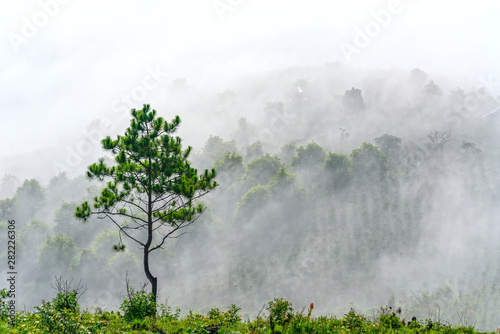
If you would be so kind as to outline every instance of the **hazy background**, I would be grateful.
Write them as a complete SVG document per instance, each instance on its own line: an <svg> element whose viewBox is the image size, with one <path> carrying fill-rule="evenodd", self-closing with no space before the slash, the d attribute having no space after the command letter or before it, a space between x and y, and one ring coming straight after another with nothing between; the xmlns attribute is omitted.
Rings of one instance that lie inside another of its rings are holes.
<svg viewBox="0 0 500 334"><path fill-rule="evenodd" d="M4 4L0 14L0 29L2 36L0 95L2 119L0 129L1 143L10 143L2 148L2 172L15 171L23 176L48 176L46 166L50 161L44 161L43 166L11 166L17 155L25 155L38 150L64 150L66 144L80 138L91 121L105 117L115 120L114 106L122 94L128 94L147 76L146 67L158 67L166 74L158 88L149 91L143 101L133 101L138 108L146 101L158 108L169 105L164 92L175 78L182 77L203 91L224 90L235 75L249 75L263 71L292 66L318 65L330 62L348 63L340 48L342 42L353 44L357 26L362 29L373 19L370 12L388 9L390 1L355 1L351 2L329 1L233 1L234 6L221 17L214 7L215 1L143 1L69 1L59 6L54 15L29 38L20 43L12 43L12 33L21 36L27 20L42 25L44 21L36 16L42 9L38 1L26 1ZM400 11L360 53L352 55L350 65L356 68L410 69L417 67L431 74L453 76L470 85L477 85L478 76L499 76L497 63L500 53L500 45L496 43L498 2L410 1L400 0ZM190 132L183 137L196 144L205 140L207 128L197 133ZM174 110L184 118L196 115L204 110Z"/></svg>
<svg viewBox="0 0 500 334"><path fill-rule="evenodd" d="M87 166L103 155L99 142L105 135L122 134L129 121L129 110L148 103L167 119L179 114L182 120L178 135L195 150L192 158L197 167L210 168L217 159L206 144L210 135L219 136L245 159L242 171L220 173L221 187L207 198L211 206L194 233L173 242L167 250L156 257L161 297L182 308L239 304L251 312L258 311L263 303L281 295L294 301L298 309L312 301L325 313L347 306L373 307L385 303L390 295L450 287L465 292L500 283L500 251L497 245L500 194L498 116L500 88L498 2L406 1L183 1L139 1L72 2L27 1L5 5L0 14L2 41L0 88L0 176L15 174L10 191L4 186L1 199L11 197L24 179L35 178L43 185L47 202L33 216L47 223L29 226L43 230L38 239L20 242L42 245L44 233L73 235L77 247L69 276L86 276L90 287L86 304L117 308L124 293L124 267L137 271L136 282L144 277L133 251L117 256L107 247L117 241L111 224L85 226L73 221L71 205L64 207L61 202L80 201L97 190L85 191L89 184L81 177ZM383 186L353 183L346 191L325 191L314 177L319 170L312 164L304 169L292 165L280 148L288 142L300 146L315 142L326 151L349 154L353 150L387 133L402 138L401 152L389 159L392 180ZM243 196L255 184L242 177L251 160L246 148L259 140L265 153L279 153L287 172L297 174L294 191L307 193L306 205L298 212L286 187L279 187L271 204L244 203ZM35 281L21 280L20 292L29 307L54 295L48 284L53 275L70 267L71 257L64 265L39 269L43 252L25 247L26 271L41 275ZM367 30L379 14L395 6L398 11L359 48L359 30ZM346 90L360 88L367 107L364 113L354 113L342 103ZM433 130L450 131L445 153L435 154L427 136ZM466 139L482 150L483 159L464 161L460 146ZM357 52L347 57L341 49L347 45L358 46ZM273 109L268 103L283 102L284 114ZM103 275L87 276L90 268L103 268ZM350 136L343 138L338 128L345 128ZM35 233L26 226L25 236ZM92 258L92 251L104 257ZM52 15L42 14L45 7Z"/></svg>

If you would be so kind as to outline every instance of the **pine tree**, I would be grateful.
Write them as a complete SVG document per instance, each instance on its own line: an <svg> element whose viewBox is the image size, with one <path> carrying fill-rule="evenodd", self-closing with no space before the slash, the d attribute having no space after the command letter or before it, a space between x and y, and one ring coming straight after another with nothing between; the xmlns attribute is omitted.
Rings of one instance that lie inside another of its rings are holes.
<svg viewBox="0 0 500 334"><path fill-rule="evenodd" d="M132 110L132 120L124 136L119 136L114 140L109 137L102 140L103 148L115 155L116 164L108 167L102 158L88 168L87 175L89 179L96 179L102 182L106 179L110 180L99 196L95 197L92 207L86 202L76 208L75 216L85 222L94 214L112 221L120 231L120 243L114 246L115 250L123 250L124 246L121 242L121 236L124 235L138 244L143 251L143 261L145 274L152 286L152 291L155 302L157 297L157 279L150 270L149 256L153 251L162 248L168 237L178 237L187 227L191 226L204 210L204 205L195 201L218 185L214 180L216 175L215 170L205 170L203 174L197 175L197 170L191 167L188 157L191 151L191 146L183 151L181 147L181 138L172 136L181 121L178 115L169 123L161 117L156 117L156 110L150 110L150 105L144 105L142 110Z"/></svg>

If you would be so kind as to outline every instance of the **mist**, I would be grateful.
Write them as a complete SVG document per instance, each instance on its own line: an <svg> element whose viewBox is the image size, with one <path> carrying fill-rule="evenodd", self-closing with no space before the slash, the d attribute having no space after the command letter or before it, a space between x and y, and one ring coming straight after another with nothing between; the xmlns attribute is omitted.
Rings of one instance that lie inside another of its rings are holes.
<svg viewBox="0 0 500 334"><path fill-rule="evenodd" d="M137 287L145 281L139 248L125 238L126 252L112 252L120 237L111 222L95 218L85 224L73 218L75 206L98 195L102 184L85 179L86 168L100 158L113 159L101 149L101 139L123 134L130 122L130 110L148 104L168 121L178 114L182 121L177 134L193 151L189 159L198 170L216 168L219 187L202 199L207 209L185 236L169 240L165 249L152 254L152 271L159 279L159 301L184 310L202 310L236 304L252 317L272 298L285 297L300 309L314 301L318 314L342 313L352 307L367 311L389 303L401 305L406 315L435 316L437 303L447 321L457 322L465 317L451 306L456 299L480 302L468 319L487 331L496 328L493 315L498 312L496 284L500 284L498 234L500 186L499 126L500 122L499 47L493 36L499 27L494 14L500 9L498 3L484 0L479 7L448 1L359 1L349 5L338 1L201 1L149 3L130 1L84 2L49 0L7 4L0 14L4 50L1 54L0 98L3 120L0 124L0 231L7 236L7 219L18 222L19 305L30 309L56 294L49 286L59 274L89 286L81 301L87 308L117 309L124 297L126 276ZM2 235L2 277L7 276L5 239Z"/></svg>

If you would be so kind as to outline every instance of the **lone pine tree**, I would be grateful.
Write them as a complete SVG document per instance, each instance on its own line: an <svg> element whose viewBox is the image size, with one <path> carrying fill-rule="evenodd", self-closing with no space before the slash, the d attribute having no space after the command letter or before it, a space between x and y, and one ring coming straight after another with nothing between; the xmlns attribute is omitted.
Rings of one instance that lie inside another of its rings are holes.
<svg viewBox="0 0 500 334"><path fill-rule="evenodd" d="M76 208L75 216L85 222L93 215L111 220L120 231L120 243L114 246L115 250L123 250L124 246L121 242L121 234L138 243L143 251L143 262L145 275L151 284L155 303L157 298L157 278L151 273L149 258L151 252L162 248L168 238L177 236L187 227L193 224L204 210L204 205L194 201L218 186L214 180L216 175L215 170L207 171L197 176L197 170L191 167L188 157L192 147L182 150L180 138L173 135L181 121L178 115L169 123L161 117L156 117L156 110L150 110L150 105L144 105L142 110L133 109L131 122L124 135L112 140L109 136L102 140L103 148L115 155L116 164L108 167L102 159L88 167L87 173L88 179L96 179L100 181L109 180L99 196L95 197L92 207L87 201Z"/></svg>

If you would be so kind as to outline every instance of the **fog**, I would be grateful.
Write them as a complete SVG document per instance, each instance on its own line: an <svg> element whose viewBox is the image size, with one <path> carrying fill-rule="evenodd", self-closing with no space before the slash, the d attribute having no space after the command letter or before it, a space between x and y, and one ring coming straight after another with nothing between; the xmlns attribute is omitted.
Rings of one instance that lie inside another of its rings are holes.
<svg viewBox="0 0 500 334"><path fill-rule="evenodd" d="M30 273L20 280L19 303L29 309L55 294L49 283L59 273L90 286L82 300L87 307L117 309L124 295L126 271L136 287L145 280L137 247L125 240L127 252L114 254L111 247L119 239L111 222L95 219L86 225L73 219L74 206L98 193L99 184L85 180L86 167L105 155L99 141L108 135L123 134L130 121L130 109L149 104L168 120L179 114L182 121L177 135L194 150L190 160L200 170L217 166L219 187L205 198L208 208L187 236L171 240L152 260L152 272L159 277L160 301L186 309L206 310L210 306L242 305L244 312L255 315L265 303L279 296L290 299L299 309L313 301L321 313L343 312L351 306L366 310L386 304L393 294L402 307L417 313L419 299L406 297L437 293L440 305L448 305L439 292L451 288L457 297L499 284L497 243L500 189L499 127L500 123L499 44L495 42L500 4L484 0L477 7L468 2L396 1L225 1L145 2L129 1L41 1L6 4L0 14L2 41L0 88L1 115L0 132L0 200L18 198L11 211L2 210L0 222L13 219L19 222L20 272ZM388 161L379 179L377 165L356 165L356 151L367 142L377 146ZM66 257L41 247L46 237L62 234L73 237L76 248ZM328 168L329 153L345 154L352 163L352 176ZM267 153L278 157L269 177L251 163ZM493 330L493 323L479 307L469 320ZM423 317L435 311L430 303L419 309ZM238 162L225 155L234 152L243 158ZM393 141L380 139L387 133ZM40 185L25 182L35 178ZM480 303L494 303L485 297Z"/></svg>

